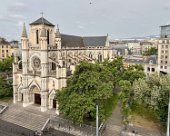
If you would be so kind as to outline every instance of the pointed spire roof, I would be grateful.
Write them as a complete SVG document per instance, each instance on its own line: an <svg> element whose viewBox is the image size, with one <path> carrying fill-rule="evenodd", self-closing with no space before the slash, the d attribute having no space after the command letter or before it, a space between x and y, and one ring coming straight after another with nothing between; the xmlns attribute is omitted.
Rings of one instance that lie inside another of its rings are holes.
<svg viewBox="0 0 170 136"><path fill-rule="evenodd" d="M44 27L44 25L41 31L40 37L47 37L46 31Z"/></svg>
<svg viewBox="0 0 170 136"><path fill-rule="evenodd" d="M54 26L52 27L56 26L54 25L43 17L40 18L30 24L31 25L38 25L45 24L43 25Z"/></svg>
<svg viewBox="0 0 170 136"><path fill-rule="evenodd" d="M23 23L23 24L22 37L28 38L27 37L27 33L25 23Z"/></svg>
<svg viewBox="0 0 170 136"><path fill-rule="evenodd" d="M55 38L61 38L60 32L59 29L59 25L57 25L57 30L56 31Z"/></svg>

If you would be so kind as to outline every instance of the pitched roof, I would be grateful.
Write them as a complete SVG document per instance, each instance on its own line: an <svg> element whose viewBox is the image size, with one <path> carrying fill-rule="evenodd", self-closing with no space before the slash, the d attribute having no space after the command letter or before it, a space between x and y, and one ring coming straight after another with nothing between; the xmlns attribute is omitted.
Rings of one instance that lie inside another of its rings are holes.
<svg viewBox="0 0 170 136"><path fill-rule="evenodd" d="M78 36L71 35L61 34L62 47L84 47L83 41L82 37Z"/></svg>
<svg viewBox="0 0 170 136"><path fill-rule="evenodd" d="M54 25L43 17L42 17L37 20L31 23L30 25L38 25L42 24L50 26L56 26Z"/></svg>
<svg viewBox="0 0 170 136"><path fill-rule="evenodd" d="M94 47L102 46L104 47L106 43L107 37L108 36L104 36L88 37L84 37L71 35L61 34L62 47L84 47L89 46L87 47L92 46L92 47L96 46Z"/></svg>
<svg viewBox="0 0 170 136"><path fill-rule="evenodd" d="M83 38L83 42L85 46L105 46L106 44L107 36L95 36L91 37L81 37Z"/></svg>
<svg viewBox="0 0 170 136"><path fill-rule="evenodd" d="M150 64L148 63L157 64L157 56L156 55L152 55L150 56L146 59L145 63Z"/></svg>

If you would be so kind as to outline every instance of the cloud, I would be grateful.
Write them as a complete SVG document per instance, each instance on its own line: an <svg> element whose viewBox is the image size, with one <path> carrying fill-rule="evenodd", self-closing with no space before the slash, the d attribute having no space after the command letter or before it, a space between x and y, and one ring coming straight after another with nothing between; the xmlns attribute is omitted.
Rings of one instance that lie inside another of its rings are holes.
<svg viewBox="0 0 170 136"><path fill-rule="evenodd" d="M80 29L84 29L84 26L80 25L77 27Z"/></svg>
<svg viewBox="0 0 170 136"><path fill-rule="evenodd" d="M23 12L27 10L28 8L28 7L25 3L19 2L15 2L17 3L14 3L8 6L8 11L13 12Z"/></svg>
<svg viewBox="0 0 170 136"><path fill-rule="evenodd" d="M11 22L11 23L25 19L24 18L24 16L17 14L10 14L12 15L0 16L0 21L5 22Z"/></svg>
<svg viewBox="0 0 170 136"><path fill-rule="evenodd" d="M168 11L166 10L170 10L170 4L167 4L163 6L163 10Z"/></svg>

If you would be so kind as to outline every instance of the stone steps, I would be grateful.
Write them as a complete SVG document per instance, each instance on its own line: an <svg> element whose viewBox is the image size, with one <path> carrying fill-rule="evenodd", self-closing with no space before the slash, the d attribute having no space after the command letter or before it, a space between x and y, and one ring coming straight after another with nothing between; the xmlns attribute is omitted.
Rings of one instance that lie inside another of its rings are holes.
<svg viewBox="0 0 170 136"><path fill-rule="evenodd" d="M42 115L41 112L37 111L33 109L34 107L25 108L21 107L16 106L18 105L12 105L14 106L10 106L7 111L3 114L2 113L1 119L8 122L18 125L31 130L36 131L40 131L43 126L49 117L48 114L45 116Z"/></svg>

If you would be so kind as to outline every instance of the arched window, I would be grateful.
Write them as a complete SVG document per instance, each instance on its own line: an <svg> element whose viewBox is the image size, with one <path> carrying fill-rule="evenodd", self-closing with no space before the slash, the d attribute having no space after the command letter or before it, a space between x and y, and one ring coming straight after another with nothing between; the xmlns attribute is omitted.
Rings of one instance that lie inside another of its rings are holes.
<svg viewBox="0 0 170 136"><path fill-rule="evenodd" d="M89 58L93 58L92 54L91 53L90 51Z"/></svg>
<svg viewBox="0 0 170 136"><path fill-rule="evenodd" d="M56 70L56 64L52 62L52 70Z"/></svg>
<svg viewBox="0 0 170 136"><path fill-rule="evenodd" d="M49 30L47 30L47 43L48 45L50 41L49 38Z"/></svg>
<svg viewBox="0 0 170 136"><path fill-rule="evenodd" d="M39 44L39 32L40 31L36 30L36 43Z"/></svg>
<svg viewBox="0 0 170 136"><path fill-rule="evenodd" d="M65 61L63 61L63 67L67 66L66 65Z"/></svg>
<svg viewBox="0 0 170 136"><path fill-rule="evenodd" d="M102 55L100 54L98 54L98 61L101 62L102 62Z"/></svg>
<svg viewBox="0 0 170 136"><path fill-rule="evenodd" d="M20 61L18 65L18 68L21 69L22 69L22 61Z"/></svg>

